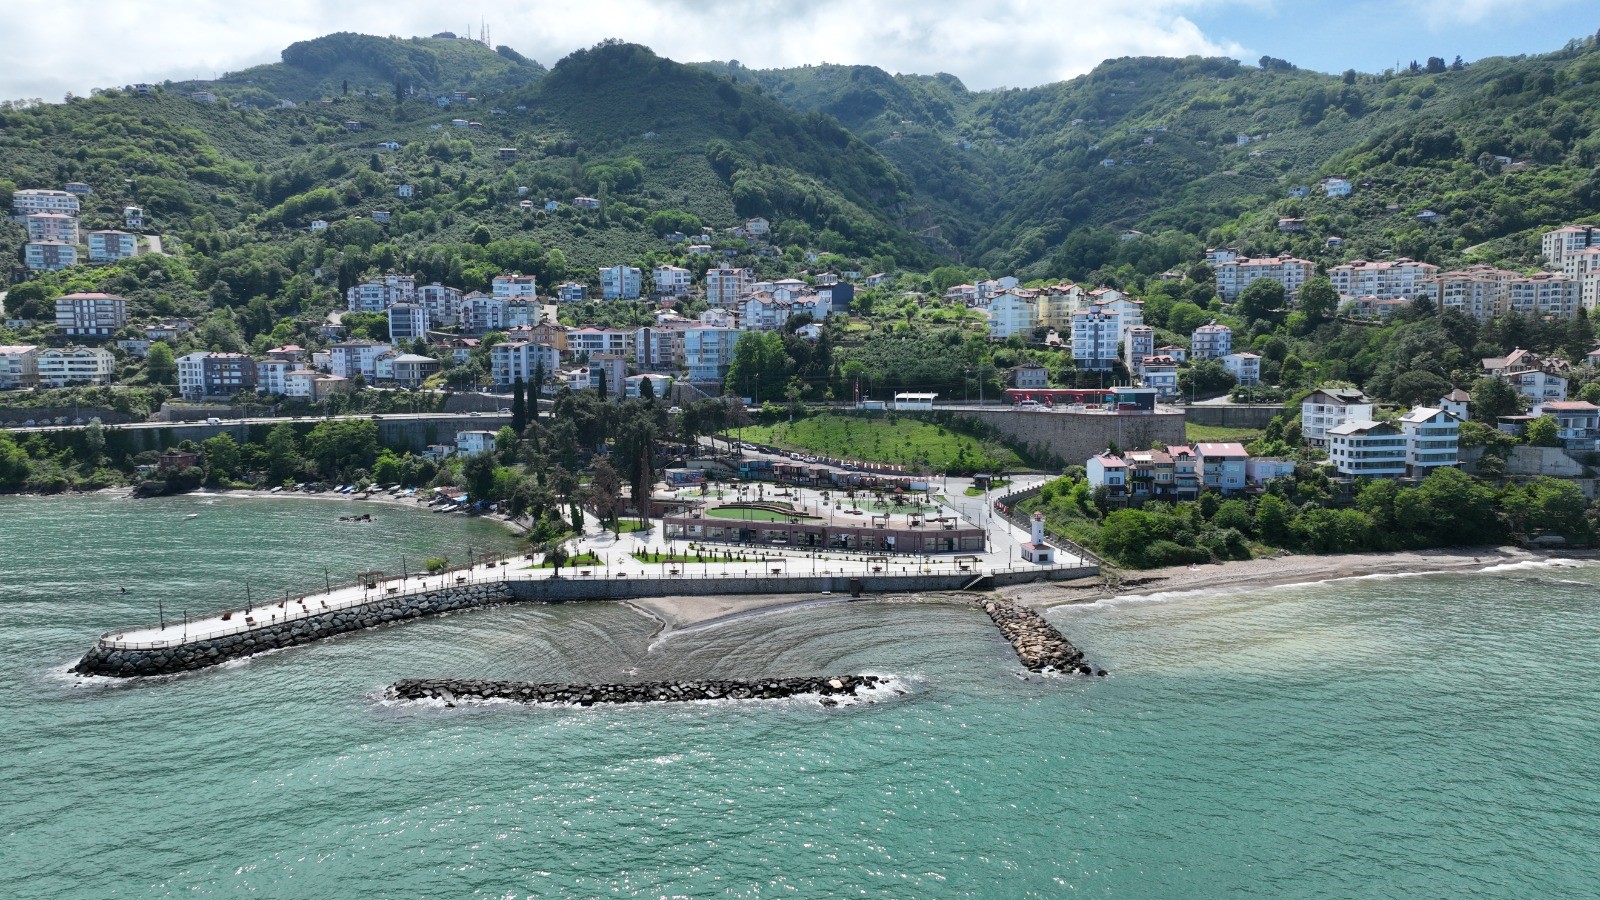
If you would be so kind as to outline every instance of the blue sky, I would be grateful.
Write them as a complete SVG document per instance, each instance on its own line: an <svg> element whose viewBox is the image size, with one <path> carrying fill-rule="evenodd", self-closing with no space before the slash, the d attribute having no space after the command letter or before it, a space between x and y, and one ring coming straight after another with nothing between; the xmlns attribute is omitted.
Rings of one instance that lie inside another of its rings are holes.
<svg viewBox="0 0 1600 900"><path fill-rule="evenodd" d="M1447 2L1380 0L1302 0L1281 0L1270 3L1205 3L1187 15L1211 40L1254 51L1254 55L1244 54L1247 63L1269 54L1318 71L1338 72L1351 67L1368 73L1436 55L1450 60L1457 54L1470 61L1481 57L1541 53L1560 48L1567 40L1600 30L1600 3L1595 0L1521 0L1512 3L1495 0L1451 0Z"/></svg>
<svg viewBox="0 0 1600 900"><path fill-rule="evenodd" d="M873 64L892 72L951 72L974 88L1036 85L1081 75L1106 58L1140 55L1227 54L1251 63L1267 54L1322 71L1375 71L1432 55L1467 58L1548 51L1600 27L1600 0L997 0L583 0L457 0L275 0L271 3L242 3L237 0L184 0L180 8L157 12L147 3L106 3L101 0L0 0L0 33L8 38L0 62L0 99L33 98L60 100L64 93L142 81L194 79L276 60L285 45L343 29L381 35L426 35L487 20L495 40L549 65L571 51L611 37L640 42L678 61L737 59L750 67L777 67L819 62Z"/></svg>

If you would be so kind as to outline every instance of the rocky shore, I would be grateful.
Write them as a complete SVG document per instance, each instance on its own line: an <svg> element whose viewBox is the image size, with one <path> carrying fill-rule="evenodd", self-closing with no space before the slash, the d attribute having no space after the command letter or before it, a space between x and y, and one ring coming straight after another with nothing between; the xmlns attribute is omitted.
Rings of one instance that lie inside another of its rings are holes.
<svg viewBox="0 0 1600 900"><path fill-rule="evenodd" d="M1086 662L1083 653L1071 643L1053 626L1035 611L1003 600L991 599L983 602L983 607L1002 634L1012 644L1025 668L1034 672L1050 671L1105 675L1104 669L1097 669Z"/></svg>
<svg viewBox="0 0 1600 900"><path fill-rule="evenodd" d="M599 684L541 684L507 681L406 679L393 684L386 690L386 698L396 700L442 700L448 706L460 701L502 700L531 704L566 704L584 706L599 704L696 701L701 700L754 700L777 699L799 695L820 695L823 706L837 705L834 697L849 696L881 686L885 679L871 675L798 677L745 680L704 680Z"/></svg>

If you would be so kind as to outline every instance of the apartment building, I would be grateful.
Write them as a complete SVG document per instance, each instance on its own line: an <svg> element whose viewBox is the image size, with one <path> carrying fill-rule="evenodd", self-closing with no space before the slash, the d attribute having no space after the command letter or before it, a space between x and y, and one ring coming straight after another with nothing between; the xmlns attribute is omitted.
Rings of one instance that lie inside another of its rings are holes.
<svg viewBox="0 0 1600 900"><path fill-rule="evenodd" d="M397 303L413 303L416 298L415 276L391 274L353 286L347 290L347 310L380 313Z"/></svg>
<svg viewBox="0 0 1600 900"><path fill-rule="evenodd" d="M1506 300L1509 311L1525 315L1548 316L1565 319L1575 317L1578 309L1582 307L1580 282L1561 273L1542 272L1511 278L1506 284Z"/></svg>
<svg viewBox="0 0 1600 900"><path fill-rule="evenodd" d="M626 390L626 359L622 354L612 353L599 353L590 355L587 366L588 389L598 391L603 383L605 390L605 399L622 399Z"/></svg>
<svg viewBox="0 0 1600 900"><path fill-rule="evenodd" d="M1562 266L1568 255L1588 248L1600 246L1600 227L1585 225L1567 225L1542 234L1541 245L1542 253L1552 266Z"/></svg>
<svg viewBox="0 0 1600 900"><path fill-rule="evenodd" d="M1038 318L1037 303L1033 292L1017 291L1004 291L991 298L988 304L988 315L990 339L996 341L1004 341L1014 335L1020 335L1025 339L1030 338Z"/></svg>
<svg viewBox="0 0 1600 900"><path fill-rule="evenodd" d="M1400 419L1400 426L1406 441L1406 465L1408 473L1414 477L1424 477L1435 468L1459 465L1459 436L1461 420L1450 412L1439 408L1418 407L1411 410Z"/></svg>
<svg viewBox="0 0 1600 900"><path fill-rule="evenodd" d="M1235 442L1201 442L1195 444L1193 449L1197 458L1197 469L1202 488L1217 490L1225 494L1243 491L1248 484L1247 469L1248 454L1242 444Z"/></svg>
<svg viewBox="0 0 1600 900"><path fill-rule="evenodd" d="M76 244L56 241L30 241L24 247L24 263L30 271L59 271L78 264L79 256Z"/></svg>
<svg viewBox="0 0 1600 900"><path fill-rule="evenodd" d="M177 358L177 376L179 391L186 400L198 400L231 397L243 391L253 391L258 383L256 362L246 354L216 352L196 352Z"/></svg>
<svg viewBox="0 0 1600 900"><path fill-rule="evenodd" d="M1086 295L1082 288L1075 284L1054 286L1043 290L1037 298L1038 326L1062 332L1070 332L1072 325L1072 314L1084 305Z"/></svg>
<svg viewBox="0 0 1600 900"><path fill-rule="evenodd" d="M685 329L689 326L685 324L674 326L657 325L641 327L633 332L632 342L635 361L640 368L662 370L682 368L685 361Z"/></svg>
<svg viewBox="0 0 1600 900"><path fill-rule="evenodd" d="M720 382L725 378L733 360L734 346L741 332L733 328L705 326L685 329L685 359L689 380L697 382Z"/></svg>
<svg viewBox="0 0 1600 900"><path fill-rule="evenodd" d="M541 369L546 379L560 371L560 355L556 349L548 345L526 341L510 341L497 344L490 348L490 366L493 383L500 386L511 386L520 378L527 385L533 385Z"/></svg>
<svg viewBox="0 0 1600 900"><path fill-rule="evenodd" d="M1340 296L1369 296L1383 299L1396 298L1410 298L1429 291L1424 283L1438 275L1439 266L1403 258L1389 262L1377 262L1358 260L1328 270L1328 278Z"/></svg>
<svg viewBox="0 0 1600 900"><path fill-rule="evenodd" d="M1130 373L1141 373L1144 360L1155 355L1155 333L1152 327L1140 324L1127 328L1121 337L1124 349L1124 364Z"/></svg>
<svg viewBox="0 0 1600 900"><path fill-rule="evenodd" d="M1266 279L1279 283L1290 297L1296 295L1305 282L1315 275L1315 265L1311 262L1285 254L1274 258L1237 259L1217 264L1215 270L1218 296L1226 302L1234 302L1249 284L1257 280Z"/></svg>
<svg viewBox="0 0 1600 900"><path fill-rule="evenodd" d="M1071 349L1076 367L1080 369L1105 371L1113 368L1121 335L1120 317L1106 310L1090 308L1077 310L1072 316Z"/></svg>
<svg viewBox="0 0 1600 900"><path fill-rule="evenodd" d="M628 354L630 331L619 329L587 327L589 328L569 328L567 332L567 344L569 352L573 354L585 353L590 354L603 353Z"/></svg>
<svg viewBox="0 0 1600 900"><path fill-rule="evenodd" d="M623 265L599 269L599 274L603 300L620 300L639 299L642 289L642 274L639 268Z"/></svg>
<svg viewBox="0 0 1600 900"><path fill-rule="evenodd" d="M531 275L511 274L503 274L493 277L491 284L491 294L494 298L503 300L510 299L530 300L536 298L537 294L536 277Z"/></svg>
<svg viewBox="0 0 1600 900"><path fill-rule="evenodd" d="M41 213L57 213L77 217L80 212L80 202L77 196L67 191L40 189L21 189L13 192L12 199L13 216L21 222L26 216Z"/></svg>
<svg viewBox="0 0 1600 900"><path fill-rule="evenodd" d="M706 292L708 304L713 307L730 309L737 305L740 298L751 291L754 280L752 269L731 267L725 262L715 268L709 269L706 273Z"/></svg>
<svg viewBox="0 0 1600 900"><path fill-rule="evenodd" d="M1327 446L1331 430L1348 422L1371 420L1375 408L1373 402L1357 388L1321 388L1311 393L1302 401L1302 439L1313 446Z"/></svg>
<svg viewBox="0 0 1600 900"><path fill-rule="evenodd" d="M32 213L23 218L29 241L50 241L74 244L79 243L79 223L76 217L62 213Z"/></svg>
<svg viewBox="0 0 1600 900"><path fill-rule="evenodd" d="M1245 386L1259 385L1261 377L1261 365L1262 357L1256 354L1247 352L1229 354L1220 358L1225 369L1233 375L1239 385Z"/></svg>
<svg viewBox="0 0 1600 900"><path fill-rule="evenodd" d="M38 348L33 345L0 345L0 389L7 390L34 387L38 379Z"/></svg>
<svg viewBox="0 0 1600 900"><path fill-rule="evenodd" d="M299 368L299 362L285 359L271 357L256 361L256 389L259 393L283 395L287 395L287 377L290 372Z"/></svg>
<svg viewBox="0 0 1600 900"><path fill-rule="evenodd" d="M505 331L513 328L534 326L540 324L543 314L543 305L534 300L501 299L475 292L464 297L459 306L459 321L462 331L467 334L480 335L495 331Z"/></svg>
<svg viewBox="0 0 1600 900"><path fill-rule="evenodd" d="M1352 477L1397 477L1406 474L1408 452L1406 435L1396 426L1366 419L1345 422L1328 429L1329 458L1338 473Z"/></svg>
<svg viewBox="0 0 1600 900"><path fill-rule="evenodd" d="M430 317L428 309L424 305L413 303L398 303L388 308L387 313L391 343L412 342L420 338L425 340L430 326Z"/></svg>
<svg viewBox="0 0 1600 900"><path fill-rule="evenodd" d="M138 237L125 231L113 230L98 230L87 233L88 258L91 263L108 263L133 258L138 255L139 247Z"/></svg>
<svg viewBox="0 0 1600 900"><path fill-rule="evenodd" d="M1196 361L1208 359L1219 359L1231 353L1233 332L1229 326L1219 325L1214 321L1196 329L1191 336L1190 358Z"/></svg>
<svg viewBox="0 0 1600 900"><path fill-rule="evenodd" d="M567 282L557 287L557 299L559 303L581 302L586 298L586 286L576 282Z"/></svg>
<svg viewBox="0 0 1600 900"><path fill-rule="evenodd" d="M58 330L69 336L110 337L127 325L127 300L119 296L103 293L93 292L64 295L55 301L55 319Z"/></svg>
<svg viewBox="0 0 1600 900"><path fill-rule="evenodd" d="M1480 321L1487 321L1508 309L1508 293L1510 281L1519 276L1515 273L1485 265L1478 265L1461 270L1441 273L1423 283L1421 293L1431 297L1437 309L1454 309Z"/></svg>
<svg viewBox="0 0 1600 900"><path fill-rule="evenodd" d="M446 287L436 282L417 289L415 302L427 310L430 326L439 327L456 324L460 317L460 308L463 297L462 292L456 288Z"/></svg>
<svg viewBox="0 0 1600 900"><path fill-rule="evenodd" d="M688 295L692 286L692 273L686 268L668 265L661 265L653 268L652 273L653 282L656 293L666 296L677 297L683 297Z"/></svg>
<svg viewBox="0 0 1600 900"><path fill-rule="evenodd" d="M348 379L360 376L371 378L376 375L376 360L379 355L393 349L390 345L366 339L358 339L332 345L329 349L329 369L333 375Z"/></svg>
<svg viewBox="0 0 1600 900"><path fill-rule="evenodd" d="M109 383L114 373L115 358L109 350L101 347L86 347L71 346L63 348L51 348L39 351L36 360L38 386L55 388L79 385L100 385Z"/></svg>

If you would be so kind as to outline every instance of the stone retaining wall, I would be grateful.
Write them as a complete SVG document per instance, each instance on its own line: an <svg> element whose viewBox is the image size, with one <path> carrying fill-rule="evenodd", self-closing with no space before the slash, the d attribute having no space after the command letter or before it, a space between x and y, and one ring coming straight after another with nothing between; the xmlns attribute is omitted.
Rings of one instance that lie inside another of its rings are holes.
<svg viewBox="0 0 1600 900"><path fill-rule="evenodd" d="M530 704L571 704L586 706L602 703L684 702L704 700L752 700L775 699L807 694L819 695L824 706L836 705L835 696L855 696L858 691L869 691L879 686L882 680L874 675L794 677L747 680L703 680L598 684L538 684L526 682L502 681L409 679L396 682L385 693L392 700L441 700L449 707L460 701L504 700Z"/></svg>

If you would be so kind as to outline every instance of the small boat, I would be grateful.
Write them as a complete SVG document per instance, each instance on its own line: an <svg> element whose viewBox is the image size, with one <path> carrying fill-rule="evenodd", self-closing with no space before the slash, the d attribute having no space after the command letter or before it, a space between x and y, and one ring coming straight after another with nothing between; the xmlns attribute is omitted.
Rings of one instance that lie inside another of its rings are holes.
<svg viewBox="0 0 1600 900"><path fill-rule="evenodd" d="M186 514L185 519L195 519L199 517L199 513Z"/></svg>

